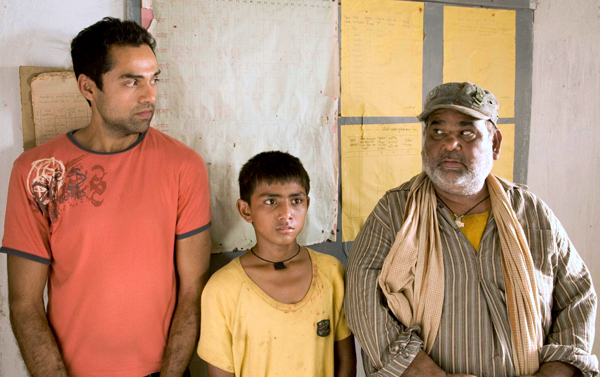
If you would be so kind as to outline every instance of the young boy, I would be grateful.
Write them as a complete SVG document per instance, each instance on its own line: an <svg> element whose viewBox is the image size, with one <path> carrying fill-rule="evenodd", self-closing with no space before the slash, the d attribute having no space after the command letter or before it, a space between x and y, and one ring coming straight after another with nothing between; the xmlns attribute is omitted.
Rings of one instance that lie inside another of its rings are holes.
<svg viewBox="0 0 600 377"><path fill-rule="evenodd" d="M209 377L234 376L241 377L256 376L315 377L356 376L354 341L346 322L342 305L344 293L344 271L340 262L332 256L321 254L297 244L296 239L303 228L309 203L309 178L299 159L283 152L263 152L250 159L242 168L239 175L240 197L236 206L243 219L253 225L257 239L256 245L241 257L235 259L212 276L203 291L201 331L198 353L208 364Z"/></svg>

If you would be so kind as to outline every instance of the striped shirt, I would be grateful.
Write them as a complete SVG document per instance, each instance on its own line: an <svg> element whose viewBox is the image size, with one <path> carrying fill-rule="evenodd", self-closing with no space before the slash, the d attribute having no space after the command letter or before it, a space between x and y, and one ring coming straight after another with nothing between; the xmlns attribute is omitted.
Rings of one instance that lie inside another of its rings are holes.
<svg viewBox="0 0 600 377"><path fill-rule="evenodd" d="M510 324L505 302L505 286L501 263L500 239L492 210L489 217L477 252L455 224L451 214L439 200L437 214L444 260L445 296L440 328L430 356L446 373L466 373L481 377L502 376L515 376ZM536 272L545 343L539 351L540 363L559 361L568 363L580 369L584 376L597 376L598 362L596 356L590 354L594 336L597 299L588 270L573 246L561 224L546 204L521 186L500 180L527 238ZM378 277L385 259L402 224L405 206L412 180L397 188L388 191L376 206L353 243L348 261L345 309L351 329L361 344L365 369L368 376L400 376L423 347L419 326L406 327L398 322L386 305L384 296L378 284Z"/></svg>

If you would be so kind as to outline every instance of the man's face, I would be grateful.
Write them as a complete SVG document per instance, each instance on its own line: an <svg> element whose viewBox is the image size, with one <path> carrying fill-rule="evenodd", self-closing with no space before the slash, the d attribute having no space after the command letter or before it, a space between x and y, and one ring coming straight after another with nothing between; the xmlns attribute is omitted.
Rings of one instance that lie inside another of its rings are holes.
<svg viewBox="0 0 600 377"><path fill-rule="evenodd" d="M496 129L489 130L485 120L479 120L467 115L451 109L442 109L431 114L427 120L427 124L423 134L425 142L422 154L424 170L432 181L435 187L453 195L469 196L478 192L482 187L493 166L493 161L499 157L502 135L500 131Z"/></svg>
<svg viewBox="0 0 600 377"><path fill-rule="evenodd" d="M153 117L159 71L156 59L149 45L144 44L138 47L124 46L114 46L109 49L113 68L102 76L103 90L95 90L95 105L106 129L112 134L120 137L143 132L147 130Z"/></svg>
<svg viewBox="0 0 600 377"><path fill-rule="evenodd" d="M252 194L250 204L239 199L238 204L238 209L245 220L253 224L257 238L258 244L265 246L284 246L295 242L303 228L309 204L309 199L304 188L297 181L291 181L282 184L278 183L271 184L261 183Z"/></svg>

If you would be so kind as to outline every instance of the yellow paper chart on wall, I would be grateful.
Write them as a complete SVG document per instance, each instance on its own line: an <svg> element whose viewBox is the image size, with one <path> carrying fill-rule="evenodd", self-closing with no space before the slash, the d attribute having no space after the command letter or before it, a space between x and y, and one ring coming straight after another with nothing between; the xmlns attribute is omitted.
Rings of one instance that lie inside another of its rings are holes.
<svg viewBox="0 0 600 377"><path fill-rule="evenodd" d="M342 199L342 238L343 242L353 241L367 218L379 200L388 190L398 186L421 171L421 124L373 124L371 125L345 125L341 127Z"/></svg>
<svg viewBox="0 0 600 377"><path fill-rule="evenodd" d="M500 103L499 117L514 117L515 75L516 48L515 44L516 26L516 12L512 10L505 10L444 6L444 41L443 82L459 81L457 82L470 81L494 93Z"/></svg>
<svg viewBox="0 0 600 377"><path fill-rule="evenodd" d="M422 111L423 21L424 4L420 2L385 0L343 0L341 14L341 115L345 117L356 116L398 116L415 117Z"/></svg>
<svg viewBox="0 0 600 377"><path fill-rule="evenodd" d="M514 180L513 174L514 168L514 151L515 129L515 124L499 124L498 127L502 133L503 137L501 148L501 152L498 160L494 161L492 172L494 174L510 181Z"/></svg>

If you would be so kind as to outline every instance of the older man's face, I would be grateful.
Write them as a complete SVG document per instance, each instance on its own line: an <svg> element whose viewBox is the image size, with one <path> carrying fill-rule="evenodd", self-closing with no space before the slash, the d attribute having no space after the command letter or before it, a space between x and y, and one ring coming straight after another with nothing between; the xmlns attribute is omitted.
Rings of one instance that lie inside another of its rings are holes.
<svg viewBox="0 0 600 377"><path fill-rule="evenodd" d="M480 120L451 109L443 109L435 112L429 116L423 135L425 141L422 153L424 169L437 188L454 195L469 196L477 193L483 186L485 179L492 169L493 161L498 158L502 139L501 131L486 125L486 121Z"/></svg>

